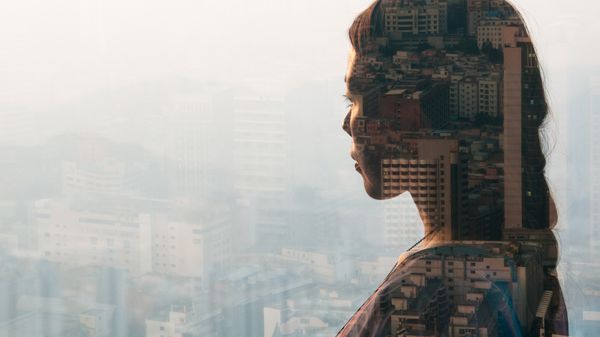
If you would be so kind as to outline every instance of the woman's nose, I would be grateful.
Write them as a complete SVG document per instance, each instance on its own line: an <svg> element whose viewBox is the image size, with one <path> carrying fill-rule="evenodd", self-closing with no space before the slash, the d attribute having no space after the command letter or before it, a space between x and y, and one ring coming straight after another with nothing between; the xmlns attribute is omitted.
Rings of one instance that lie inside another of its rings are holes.
<svg viewBox="0 0 600 337"><path fill-rule="evenodd" d="M342 129L349 135L352 136L350 124L350 112L348 112L343 121Z"/></svg>

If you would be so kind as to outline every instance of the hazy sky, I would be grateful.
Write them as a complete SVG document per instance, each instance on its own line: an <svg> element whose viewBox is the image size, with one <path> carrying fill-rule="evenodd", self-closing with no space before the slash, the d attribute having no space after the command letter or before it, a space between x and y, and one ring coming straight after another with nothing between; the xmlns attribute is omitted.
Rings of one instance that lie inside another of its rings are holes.
<svg viewBox="0 0 600 337"><path fill-rule="evenodd" d="M0 9L0 76L0 104L6 104L7 100L30 106L51 106L106 87L135 82L152 81L167 77L181 77L237 83L248 81L282 81L287 83L309 79L342 77L348 45L345 31L355 15L371 2L364 0L327 1L317 0L292 1L288 0L199 0L52 0L4 1ZM594 42L600 31L596 17L600 4L586 0L561 1L553 0L529 0L517 2L524 11L548 72L561 65L570 64L576 57L581 63L594 64L600 49Z"/></svg>

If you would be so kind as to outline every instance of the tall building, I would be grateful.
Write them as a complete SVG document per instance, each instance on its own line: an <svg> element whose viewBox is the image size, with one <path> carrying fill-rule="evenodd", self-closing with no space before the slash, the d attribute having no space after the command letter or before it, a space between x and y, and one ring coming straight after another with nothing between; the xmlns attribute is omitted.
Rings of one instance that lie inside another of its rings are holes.
<svg viewBox="0 0 600 337"><path fill-rule="evenodd" d="M456 120L459 116L460 101L459 92L459 85L462 80L464 76L456 74L452 74L450 77L449 90L449 114L451 119Z"/></svg>
<svg viewBox="0 0 600 337"><path fill-rule="evenodd" d="M209 173L211 162L210 154L214 145L211 141L211 133L213 125L213 101L211 97L199 95L192 97L184 95L173 97L165 109L166 119L166 138L165 151L166 167L168 175L169 193L171 197L200 197L208 195Z"/></svg>
<svg viewBox="0 0 600 337"><path fill-rule="evenodd" d="M411 150L403 156L390 158L382 160L382 179L383 197L394 197L404 190L410 192L422 216L426 233L437 227L442 228L436 239L443 240L459 239L460 234L459 228L463 197L462 193L465 182L462 176L464 169L460 157L457 140L449 137L432 137L422 136L418 137L408 136L402 141L410 146Z"/></svg>
<svg viewBox="0 0 600 337"><path fill-rule="evenodd" d="M549 219L549 194L543 173L545 161L544 155L539 151L540 145L538 129L546 113L547 106L544 97L543 85L537 60L530 39L524 36L516 37L513 44L504 48L504 82L503 86L504 128L504 159L505 181L504 186L505 220L505 229L529 228L538 229L547 228Z"/></svg>
<svg viewBox="0 0 600 337"><path fill-rule="evenodd" d="M500 111L499 94L500 82L499 78L490 76L491 77L479 79L478 84L478 103L479 109L478 113L486 116L493 117L498 117Z"/></svg>
<svg viewBox="0 0 600 337"><path fill-rule="evenodd" d="M400 249L404 250L408 248L423 237L423 223L418 210L414 202L409 193L405 193L396 198L384 201L384 243L386 248L398 251Z"/></svg>
<svg viewBox="0 0 600 337"><path fill-rule="evenodd" d="M467 78L459 82L458 86L459 108L459 117L464 118L470 119L474 119L479 112L479 86L477 78Z"/></svg>
<svg viewBox="0 0 600 337"><path fill-rule="evenodd" d="M447 32L450 34L455 34L461 36L466 35L467 21L466 0L447 0L448 6L448 28Z"/></svg>
<svg viewBox="0 0 600 337"><path fill-rule="evenodd" d="M469 36L475 36L477 33L477 29L481 20L485 17L485 13L490 7L490 0L467 0L467 32Z"/></svg>
<svg viewBox="0 0 600 337"><path fill-rule="evenodd" d="M254 212L247 220L252 228L256 241L276 245L281 243L287 232L284 210L285 205L287 153L286 121L283 101L250 96L235 98L233 125L233 140L234 190L240 203L250 205Z"/></svg>

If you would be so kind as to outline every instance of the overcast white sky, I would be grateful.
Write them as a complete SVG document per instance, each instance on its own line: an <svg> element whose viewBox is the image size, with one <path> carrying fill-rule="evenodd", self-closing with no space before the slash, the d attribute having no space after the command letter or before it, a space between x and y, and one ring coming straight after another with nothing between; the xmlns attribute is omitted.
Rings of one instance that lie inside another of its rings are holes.
<svg viewBox="0 0 600 337"><path fill-rule="evenodd" d="M0 104L11 102L28 106L51 106L106 87L135 82L159 80L166 77L183 77L234 83L257 79L290 82L338 77L342 76L348 47L346 30L355 15L371 2L364 0L325 1L321 0L294 1L290 0L79 0L20 0L4 2L0 7L0 79ZM584 64L597 65L598 44L593 42L600 32L597 16L600 4L586 0L559 1L555 0L529 0L517 2L524 11L549 75L557 67L577 61Z"/></svg>

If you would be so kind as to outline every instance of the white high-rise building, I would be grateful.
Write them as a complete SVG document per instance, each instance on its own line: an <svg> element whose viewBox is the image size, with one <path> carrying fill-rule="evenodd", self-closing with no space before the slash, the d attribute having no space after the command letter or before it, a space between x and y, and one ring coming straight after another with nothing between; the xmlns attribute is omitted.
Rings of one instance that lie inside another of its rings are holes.
<svg viewBox="0 0 600 337"><path fill-rule="evenodd" d="M234 188L240 203L249 206L254 212L248 220L257 240L265 242L279 242L286 235L285 220L283 212L287 173L287 148L286 121L283 100L267 99L256 97L239 97L235 99L233 128L234 132L233 148Z"/></svg>
<svg viewBox="0 0 600 337"><path fill-rule="evenodd" d="M463 179L462 174L462 165L459 157L457 140L449 137L428 137L412 138L408 135L403 141L414 149L413 153L395 158L385 158L381 160L383 197L393 197L405 191L409 191L420 213L419 217L423 219L423 225L419 227L427 232L439 227L435 240L449 240L459 238L460 216L463 207L462 202ZM386 236L389 236L391 241L395 238L400 239L401 233L386 228ZM390 217L390 224L393 218L393 212L386 212ZM453 204L453 199L461 201Z"/></svg>
<svg viewBox="0 0 600 337"><path fill-rule="evenodd" d="M404 193L393 199L384 200L384 217L385 247L391 249L400 249L405 250L414 244L424 236L423 224L417 208L410 194L411 193Z"/></svg>
<svg viewBox="0 0 600 337"><path fill-rule="evenodd" d="M211 135L213 119L213 103L211 97L199 95L200 96L179 96L173 97L165 109L166 124L166 133L165 156L169 182L169 192L172 197L189 196L202 196L208 189L208 171L210 160Z"/></svg>

